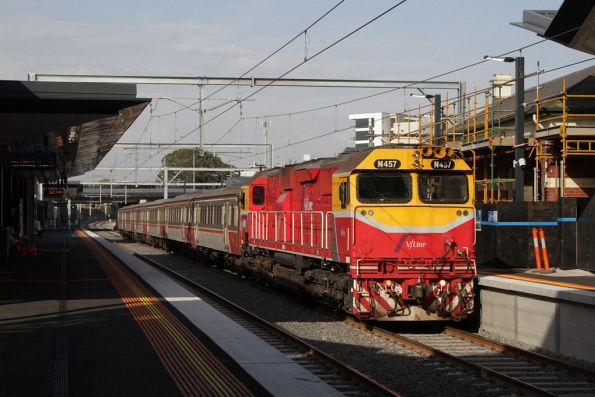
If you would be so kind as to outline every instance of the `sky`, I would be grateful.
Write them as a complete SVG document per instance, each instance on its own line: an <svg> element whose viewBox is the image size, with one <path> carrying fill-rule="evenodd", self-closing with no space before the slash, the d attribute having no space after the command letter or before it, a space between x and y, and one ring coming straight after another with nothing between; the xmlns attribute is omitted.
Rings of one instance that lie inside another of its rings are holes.
<svg viewBox="0 0 595 397"><path fill-rule="evenodd" d="M238 77L306 28L339 1L301 0L204 1L200 0L143 1L33 0L0 0L0 80L26 80L28 73L171 76L213 76ZM422 80L481 61L486 54L519 56L518 49L541 40L536 34L509 24L521 21L524 9L558 9L563 0L511 0L489 1L465 0L407 0L387 14L288 74L286 78ZM210 110L233 99L244 98L254 93L255 88L231 86L205 101L204 142L237 144L265 143L260 121L270 121L266 140L273 145L275 164L301 161L307 153L313 158L333 156L352 144L354 133L348 115L352 113L400 112L426 105L425 100L410 97L411 90L401 90L340 106L333 105L376 93L381 90L346 88L289 88L269 87L215 119L210 119L224 109ZM154 98L151 104L121 139L125 142L198 143L198 113L194 110L198 91L197 86L169 86L143 85L138 87L138 97ZM323 49L399 2L384 0L367 1L345 0L330 14L286 48L248 75L256 77L277 78ZM552 42L545 42L523 50L526 74L541 69L549 70L593 57ZM486 87L495 72L514 73L514 64L487 62L438 78L442 80L466 82L467 90ZM221 154L223 159L238 167L264 162L262 150ZM101 167L134 166L134 152L115 148L102 160ZM130 171L95 171L77 179L96 180L105 177L130 181ZM140 166L157 166L165 152L140 150L136 155ZM541 76L544 81L593 65L592 61ZM330 106L324 110L299 114L290 114L321 106ZM220 87L204 87L204 95L208 96ZM536 82L529 78L525 87L535 86Z"/></svg>

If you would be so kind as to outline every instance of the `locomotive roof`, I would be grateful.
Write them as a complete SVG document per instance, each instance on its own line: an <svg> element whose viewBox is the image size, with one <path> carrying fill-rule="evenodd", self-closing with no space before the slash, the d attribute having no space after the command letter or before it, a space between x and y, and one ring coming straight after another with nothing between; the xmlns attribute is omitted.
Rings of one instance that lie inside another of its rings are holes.
<svg viewBox="0 0 595 397"><path fill-rule="evenodd" d="M232 186L230 187L225 187L213 189L198 193L189 193L177 196L175 198L167 199L159 199L154 201L143 203L136 204L124 207L121 209L131 209L137 207L154 206L158 206L166 203L169 205L174 204L177 202L183 202L201 198L211 198L227 196L239 195L240 190L240 186Z"/></svg>
<svg viewBox="0 0 595 397"><path fill-rule="evenodd" d="M282 170L290 167L297 171L297 170L318 168L326 168L336 166L338 166L336 173L343 173L351 171L360 163L375 149L380 147L374 147L348 152L342 153L335 157L328 157L311 160L300 163L277 167L262 171L256 174L250 182L259 177L277 175L282 172ZM396 145L388 145L383 147L393 147Z"/></svg>

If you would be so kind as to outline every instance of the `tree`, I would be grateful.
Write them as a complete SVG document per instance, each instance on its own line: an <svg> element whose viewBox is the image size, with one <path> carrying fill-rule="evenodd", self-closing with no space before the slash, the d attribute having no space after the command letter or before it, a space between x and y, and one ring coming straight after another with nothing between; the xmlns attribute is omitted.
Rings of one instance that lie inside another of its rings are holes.
<svg viewBox="0 0 595 397"><path fill-rule="evenodd" d="M178 167L217 168L233 168L233 166L222 161L216 154L196 148L194 149L179 149L172 152L163 157L162 162L162 166L173 167ZM224 175L222 172L210 172L195 172L195 183L215 182L216 183L221 182ZM169 182L181 182L192 183L193 171L174 172L168 171ZM159 172L158 179L163 181L163 171Z"/></svg>

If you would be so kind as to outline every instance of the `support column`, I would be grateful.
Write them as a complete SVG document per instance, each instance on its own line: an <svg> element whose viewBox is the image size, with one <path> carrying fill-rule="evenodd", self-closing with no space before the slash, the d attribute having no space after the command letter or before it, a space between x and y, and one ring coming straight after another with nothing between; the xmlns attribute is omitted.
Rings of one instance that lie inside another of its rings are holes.
<svg viewBox="0 0 595 397"><path fill-rule="evenodd" d="M35 186L34 183L34 179L32 175L27 175L25 182L25 203L24 220L23 224L24 228L24 232L27 237L28 244L33 243L34 239L34 218L35 214L34 207L34 198L35 194L34 190Z"/></svg>
<svg viewBox="0 0 595 397"><path fill-rule="evenodd" d="M164 188L163 190L164 194L163 198L166 199L168 199L168 181L169 177L168 174L168 168L166 167L164 167L164 179L163 177Z"/></svg>
<svg viewBox="0 0 595 397"><path fill-rule="evenodd" d="M551 140L542 141L544 158L541 161L540 186L541 184L542 193L541 200L547 202L556 202L559 197L558 175L559 176L558 170L554 156L554 150L555 142Z"/></svg>
<svg viewBox="0 0 595 397"><path fill-rule="evenodd" d="M441 95L437 94L433 96L434 100L434 121L435 125L434 134L434 143L437 145L445 145L447 142L442 143L442 131L441 108Z"/></svg>
<svg viewBox="0 0 595 397"><path fill-rule="evenodd" d="M516 104L515 127L515 147L514 151L515 157L514 165L515 185L514 202L520 202L524 201L524 168L525 164L524 155L524 73L524 57L517 57L515 60L515 81L516 85L515 90Z"/></svg>
<svg viewBox="0 0 595 397"><path fill-rule="evenodd" d="M559 197L559 170L558 163L553 159L545 159L546 166L545 171L545 201L552 202L558 201Z"/></svg>

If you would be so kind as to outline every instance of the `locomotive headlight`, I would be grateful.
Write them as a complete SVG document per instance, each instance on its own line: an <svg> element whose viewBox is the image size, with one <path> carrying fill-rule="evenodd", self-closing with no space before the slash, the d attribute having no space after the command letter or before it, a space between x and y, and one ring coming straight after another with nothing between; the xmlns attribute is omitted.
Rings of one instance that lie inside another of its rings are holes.
<svg viewBox="0 0 595 397"><path fill-rule="evenodd" d="M393 281L389 279L386 279L384 283L386 288L391 288L393 284Z"/></svg>
<svg viewBox="0 0 595 397"><path fill-rule="evenodd" d="M418 169L422 167L422 162L421 164L420 160L417 159L413 161L412 165L413 167Z"/></svg>
<svg viewBox="0 0 595 397"><path fill-rule="evenodd" d="M414 155L412 156L416 159L419 159L421 157L421 153L417 150L415 150L412 155Z"/></svg>
<svg viewBox="0 0 595 397"><path fill-rule="evenodd" d="M374 215L374 211L372 210L368 210L368 214L369 216L373 216Z"/></svg>

